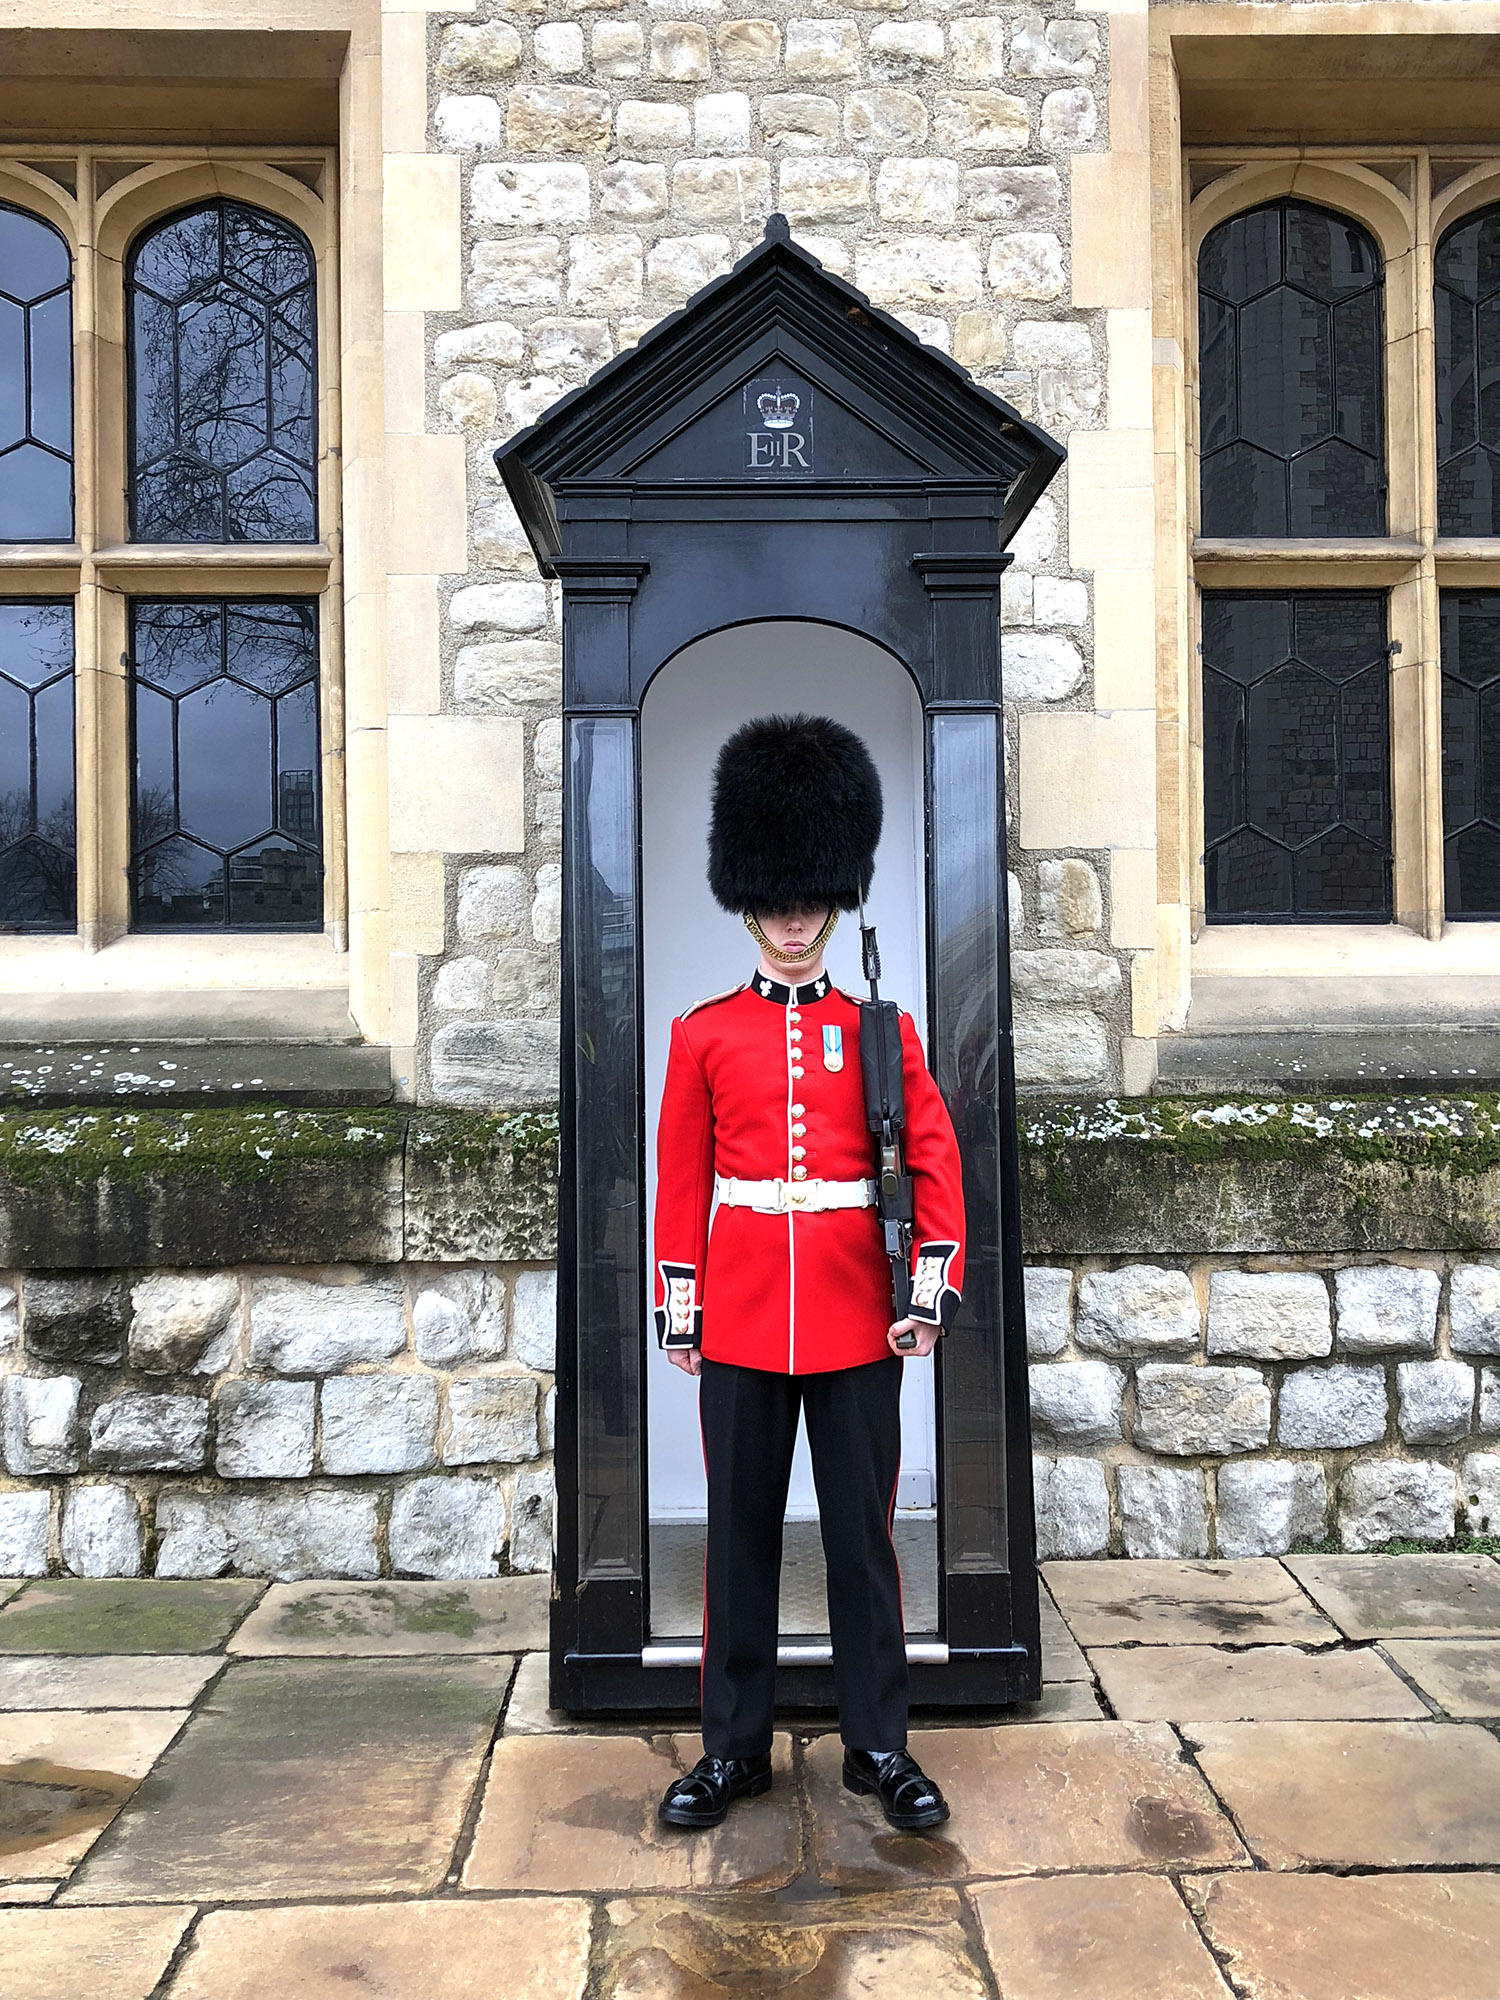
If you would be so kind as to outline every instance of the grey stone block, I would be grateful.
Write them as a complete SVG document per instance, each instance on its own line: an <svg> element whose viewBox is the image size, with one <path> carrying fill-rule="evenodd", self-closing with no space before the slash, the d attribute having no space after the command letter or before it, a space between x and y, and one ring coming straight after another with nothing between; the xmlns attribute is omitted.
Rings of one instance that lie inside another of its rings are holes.
<svg viewBox="0 0 1500 2000"><path fill-rule="evenodd" d="M1500 1356L1500 1266L1489 1264L1460 1265L1452 1272L1449 1291L1450 1342L1454 1352Z"/></svg>
<svg viewBox="0 0 1500 2000"><path fill-rule="evenodd" d="M1481 1371L1478 1411L1478 1430L1482 1436L1500 1436L1500 1368L1486 1368Z"/></svg>
<svg viewBox="0 0 1500 2000"><path fill-rule="evenodd" d="M312 1473L314 1449L316 1386L311 1381L236 1381L225 1382L218 1395L215 1467L221 1477L265 1479L304 1478Z"/></svg>
<svg viewBox="0 0 1500 2000"><path fill-rule="evenodd" d="M405 1346L405 1319L401 1286L396 1280L381 1278L351 1285L334 1285L299 1278L265 1277L253 1282L250 1307L250 1357L252 1366L291 1375L326 1375L359 1363L388 1360Z"/></svg>
<svg viewBox="0 0 1500 2000"><path fill-rule="evenodd" d="M1211 1356L1237 1356L1265 1360L1295 1360L1322 1357L1332 1352L1333 1336L1329 1292L1325 1280L1316 1273L1217 1271L1210 1278L1206 1349Z"/></svg>
<svg viewBox="0 0 1500 2000"><path fill-rule="evenodd" d="M1081 1457L1034 1457L1033 1466L1038 1559L1085 1559L1104 1555L1109 1547L1110 1509L1104 1469L1097 1460Z"/></svg>
<svg viewBox="0 0 1500 2000"><path fill-rule="evenodd" d="M516 1359L527 1367L550 1373L555 1368L557 1279L555 1270L523 1272L516 1277L513 1292L512 1323L513 1347Z"/></svg>
<svg viewBox="0 0 1500 2000"><path fill-rule="evenodd" d="M375 1494L363 1491L335 1490L308 1486L254 1492L163 1493L157 1504L158 1554L155 1574L165 1577L211 1577L232 1573L289 1582L311 1577L375 1578L380 1572Z"/></svg>
<svg viewBox="0 0 1500 2000"><path fill-rule="evenodd" d="M1024 1273L1028 1355L1033 1359L1043 1359L1063 1352L1071 1331L1072 1272L1065 1268L1027 1267Z"/></svg>
<svg viewBox="0 0 1500 2000"><path fill-rule="evenodd" d="M1153 1452L1181 1456L1251 1450L1269 1442L1272 1393L1260 1373L1253 1369L1146 1362L1136 1371L1137 1411L1134 1432L1136 1444Z"/></svg>
<svg viewBox="0 0 1500 2000"><path fill-rule="evenodd" d="M1463 1524L1470 1534L1500 1537L1500 1455L1492 1453L1474 1453L1464 1459L1461 1477L1460 1501Z"/></svg>
<svg viewBox="0 0 1500 2000"><path fill-rule="evenodd" d="M1137 1263L1112 1272L1089 1273L1079 1283L1076 1336L1079 1346L1113 1357L1193 1351L1200 1343L1200 1315L1196 1295L1185 1271Z"/></svg>
<svg viewBox="0 0 1500 2000"><path fill-rule="evenodd" d="M537 1383L530 1376L474 1375L454 1377L449 1386L449 1429L442 1456L445 1464L454 1466L481 1463L513 1463L537 1457L540 1447L537 1424Z"/></svg>
<svg viewBox="0 0 1500 2000"><path fill-rule="evenodd" d="M505 1353L506 1341L503 1280L497 1275L474 1269L434 1274L423 1281L414 1298L411 1315L417 1356L429 1367L448 1368L464 1361L498 1359Z"/></svg>
<svg viewBox="0 0 1500 2000"><path fill-rule="evenodd" d="M194 1471L202 1468L206 1462L209 1408L206 1399L187 1396L130 1392L97 1408L90 1425L90 1462L97 1467L123 1471Z"/></svg>
<svg viewBox="0 0 1500 2000"><path fill-rule="evenodd" d="M23 1491L0 1492L0 1577L12 1578L44 1575L47 1570L50 1498L47 1491Z"/></svg>
<svg viewBox="0 0 1500 2000"><path fill-rule="evenodd" d="M1224 1559L1284 1554L1297 1540L1320 1541L1326 1529L1327 1485L1323 1467L1315 1462L1278 1460L1239 1460L1224 1465L1217 1471L1217 1554Z"/></svg>
<svg viewBox="0 0 1500 2000"><path fill-rule="evenodd" d="M504 1495L498 1481L468 1477L416 1479L399 1487L392 1504L389 1537L392 1566L398 1575L444 1578L482 1577L497 1574L505 1537L506 1513Z"/></svg>
<svg viewBox="0 0 1500 2000"><path fill-rule="evenodd" d="M559 1030L555 1021L510 1017L487 1021L456 1021L443 1026L433 1038L431 1053L431 1084L435 1099L441 1103L481 1108L548 1105L556 1098Z"/></svg>
<svg viewBox="0 0 1500 2000"><path fill-rule="evenodd" d="M553 1556L553 1520L555 1489L554 1476L551 1467L540 1467L519 1473L513 1494L510 1533L510 1557L512 1569L530 1573L550 1572Z"/></svg>
<svg viewBox="0 0 1500 2000"><path fill-rule="evenodd" d="M1277 1437L1282 1444L1300 1449L1344 1449L1382 1441L1386 1434L1388 1417L1386 1380L1382 1368L1335 1364L1327 1367L1300 1369L1287 1373L1281 1384Z"/></svg>
<svg viewBox="0 0 1500 2000"><path fill-rule="evenodd" d="M322 1387L321 1461L324 1472L339 1475L387 1473L426 1469L434 1463L438 1414L438 1384L431 1376L364 1375L331 1378Z"/></svg>
<svg viewBox="0 0 1500 2000"><path fill-rule="evenodd" d="M1434 1350L1440 1282L1436 1272L1395 1265L1350 1267L1336 1272L1337 1344L1343 1353L1370 1354Z"/></svg>
<svg viewBox="0 0 1500 2000"><path fill-rule="evenodd" d="M141 1574L143 1538L139 1511L134 1495L126 1488L110 1485L74 1485L65 1495L62 1529L62 1558L70 1573L83 1577L135 1577Z"/></svg>
<svg viewBox="0 0 1500 2000"><path fill-rule="evenodd" d="M1032 1364L1029 1370L1031 1414L1035 1430L1041 1437L1076 1443L1117 1441L1122 1435L1123 1371L1099 1361Z"/></svg>
<svg viewBox="0 0 1500 2000"><path fill-rule="evenodd" d="M1410 1444L1453 1442L1469 1435L1474 1411L1475 1369L1461 1362L1439 1359L1420 1362L1405 1362L1398 1365L1398 1424L1403 1439Z"/></svg>
<svg viewBox="0 0 1500 2000"><path fill-rule="evenodd" d="M30 1476L77 1471L82 1461L82 1438L79 1420L80 1381L72 1376L34 1377L14 1375L6 1378L0 1391L5 1466L13 1475Z"/></svg>
<svg viewBox="0 0 1500 2000"><path fill-rule="evenodd" d="M153 1274L134 1285L131 1292L132 1314L128 1337L130 1364L145 1373L175 1374L190 1370L213 1375L227 1366L233 1351L239 1291L238 1280L230 1273Z"/></svg>
<svg viewBox="0 0 1500 2000"><path fill-rule="evenodd" d="M129 1309L128 1292L123 1280L98 1276L38 1277L28 1275L23 1281L22 1294L25 1347L36 1358L64 1365L113 1365L123 1358Z"/></svg>
<svg viewBox="0 0 1500 2000"><path fill-rule="evenodd" d="M19 1301L15 1288L9 1285L0 1284L0 1356L13 1352L20 1345Z"/></svg>
<svg viewBox="0 0 1500 2000"><path fill-rule="evenodd" d="M1125 1551L1128 1556L1155 1558L1207 1556L1208 1548L1208 1520L1204 1475L1194 1470L1123 1465L1116 1471Z"/></svg>
<svg viewBox="0 0 1500 2000"><path fill-rule="evenodd" d="M1353 1464L1343 1474L1338 1484L1337 1513L1340 1546L1349 1551L1365 1551L1394 1539L1438 1542L1453 1536L1455 1525L1456 1477L1450 1468L1433 1462L1386 1459Z"/></svg>

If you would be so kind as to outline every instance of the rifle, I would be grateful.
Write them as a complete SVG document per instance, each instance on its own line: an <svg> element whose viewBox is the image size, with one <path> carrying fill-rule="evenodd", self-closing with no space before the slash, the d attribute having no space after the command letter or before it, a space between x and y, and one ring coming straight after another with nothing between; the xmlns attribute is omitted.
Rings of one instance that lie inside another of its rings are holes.
<svg viewBox="0 0 1500 2000"><path fill-rule="evenodd" d="M885 1254L891 1264L892 1300L897 1322L909 1316L911 1301L911 1252L914 1222L913 1182L905 1170L901 1136L904 1125L904 1084L899 1012L895 1002L881 1000L879 989L881 966L875 929L865 923L862 908L860 931L864 975L870 986L870 1000L860 1003L859 1046L867 1122L876 1142L876 1215L882 1234ZM916 1346L915 1333L898 1336L897 1345L908 1348Z"/></svg>

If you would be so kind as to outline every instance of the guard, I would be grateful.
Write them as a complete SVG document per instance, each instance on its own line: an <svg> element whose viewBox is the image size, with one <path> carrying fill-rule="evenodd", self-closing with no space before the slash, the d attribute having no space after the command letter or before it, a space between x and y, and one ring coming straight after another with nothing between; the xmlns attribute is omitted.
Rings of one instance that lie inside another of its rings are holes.
<svg viewBox="0 0 1500 2000"><path fill-rule="evenodd" d="M898 1018L905 1152L913 1225L909 1313L893 1322L892 1277L876 1218L875 1156L861 1064L861 1007L829 981L822 957L841 910L858 908L869 888L883 813L879 777L864 743L836 720L800 715L750 721L721 748L714 780L708 881L718 903L743 918L761 950L754 978L674 1020L659 1125L654 1257L657 1336L674 1364L698 1376L708 1495L702 1700L703 1759L667 1790L659 1816L674 1827L701 1828L721 1823L734 1799L769 1789L783 1523L799 1410L805 1411L827 1569L829 1614L847 1788L877 1796L889 1823L907 1832L947 1820L946 1801L907 1752L908 1679L898 1566L890 1532L899 1467L902 1352L927 1355L959 1306L964 1238L960 1166L953 1129L909 1016Z"/></svg>

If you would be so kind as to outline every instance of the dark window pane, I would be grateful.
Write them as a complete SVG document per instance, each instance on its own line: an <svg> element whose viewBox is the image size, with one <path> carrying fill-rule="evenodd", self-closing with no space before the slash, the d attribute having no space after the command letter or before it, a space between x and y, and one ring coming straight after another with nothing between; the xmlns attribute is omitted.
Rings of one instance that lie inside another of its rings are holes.
<svg viewBox="0 0 1500 2000"><path fill-rule="evenodd" d="M132 883L137 928L316 929L323 923L319 766L317 610L313 600L137 600L132 608L135 777Z"/></svg>
<svg viewBox="0 0 1500 2000"><path fill-rule="evenodd" d="M0 541L69 541L73 534L71 280L68 247L52 225L16 209L0 206Z"/></svg>
<svg viewBox="0 0 1500 2000"><path fill-rule="evenodd" d="M170 218L136 240L128 275L131 408L131 532L141 540L255 542L316 540L316 328L314 260L306 239L289 222L241 203L225 200Z"/></svg>
<svg viewBox="0 0 1500 2000"><path fill-rule="evenodd" d="M1385 532L1383 377L1383 269L1377 244L1358 224L1331 212L1283 200L1232 218L1207 236L1199 257L1201 528L1208 537L1377 535Z"/></svg>
<svg viewBox="0 0 1500 2000"><path fill-rule="evenodd" d="M1202 604L1205 880L1209 921L1383 921L1391 912L1389 683L1384 596L1372 593L1204 593Z"/></svg>
<svg viewBox="0 0 1500 2000"><path fill-rule="evenodd" d="M1440 592L1440 636L1442 679L1443 785L1446 914L1451 920L1500 918L1500 667L1500 592L1447 591Z"/></svg>
<svg viewBox="0 0 1500 2000"><path fill-rule="evenodd" d="M73 610L70 602L32 600L0 603L0 930L71 931L76 925L76 897L73 678Z"/></svg>
<svg viewBox="0 0 1500 2000"><path fill-rule="evenodd" d="M1500 486L1495 477L1494 454L1500 451L1500 206L1463 219L1442 236L1435 255L1436 285L1434 323L1439 533L1456 536L1493 536L1500 533Z"/></svg>

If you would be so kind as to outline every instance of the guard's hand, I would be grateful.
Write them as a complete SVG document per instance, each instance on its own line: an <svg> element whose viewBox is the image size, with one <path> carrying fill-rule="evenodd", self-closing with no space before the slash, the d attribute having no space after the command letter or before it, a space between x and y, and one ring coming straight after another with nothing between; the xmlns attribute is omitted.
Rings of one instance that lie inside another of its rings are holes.
<svg viewBox="0 0 1500 2000"><path fill-rule="evenodd" d="M907 1318L892 1325L888 1331L888 1342L893 1352L904 1358L923 1358L931 1354L941 1333L941 1328L930 1324ZM912 1333L916 1336L915 1345L897 1346L897 1336Z"/></svg>
<svg viewBox="0 0 1500 2000"><path fill-rule="evenodd" d="M674 1348L665 1350L669 1360L674 1366L695 1377L701 1373L702 1360L701 1351L696 1347L689 1348Z"/></svg>

